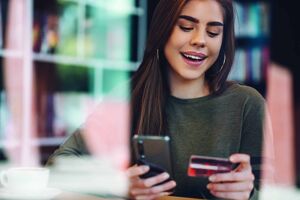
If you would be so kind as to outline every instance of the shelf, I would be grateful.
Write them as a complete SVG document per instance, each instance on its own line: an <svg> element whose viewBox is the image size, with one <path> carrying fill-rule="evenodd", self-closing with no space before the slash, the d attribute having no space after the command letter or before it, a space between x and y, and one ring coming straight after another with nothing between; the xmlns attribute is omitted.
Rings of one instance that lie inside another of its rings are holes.
<svg viewBox="0 0 300 200"><path fill-rule="evenodd" d="M19 146L20 142L18 141L14 141L6 142L8 141L3 141L3 139L1 139L0 144L0 149L7 148L13 148Z"/></svg>
<svg viewBox="0 0 300 200"><path fill-rule="evenodd" d="M0 49L0 57L16 58L23 58L23 52L14 50Z"/></svg>
<svg viewBox="0 0 300 200"><path fill-rule="evenodd" d="M82 58L74 56L70 56L56 55L37 53L33 53L33 60L36 61L52 63L56 63L69 65L78 66L97 67L105 69L111 69L129 71L135 71L138 67L140 64L140 62L120 61L115 61L108 59ZM23 58L23 53L18 51L1 49L0 52L0 57L17 58Z"/></svg>
<svg viewBox="0 0 300 200"><path fill-rule="evenodd" d="M49 138L41 138L32 140L32 143L30 143L34 146L57 146L62 144L67 138L65 137L53 137Z"/></svg>
<svg viewBox="0 0 300 200"><path fill-rule="evenodd" d="M51 138L46 138L32 139L30 143L30 146L58 146L62 144L67 138L65 137L53 137ZM1 141L0 144L0 148L4 148L9 147L11 148L16 147L20 145L20 141L8 141L10 142L5 141Z"/></svg>
<svg viewBox="0 0 300 200"><path fill-rule="evenodd" d="M63 0L62 3L69 3L67 2L73 3L77 3L77 4L85 6L86 5L96 7L104 7L107 11L111 12L124 14L127 15L135 15L140 16L145 15L145 12L143 8L127 6L128 7L122 7L113 5L108 7L107 4L103 4L103 0L102 2L98 0ZM147 0L143 0L145 1Z"/></svg>
<svg viewBox="0 0 300 200"><path fill-rule="evenodd" d="M269 38L266 36L250 37L252 36L236 36L236 44L237 48L249 48L260 47L264 47L269 45Z"/></svg>
<svg viewBox="0 0 300 200"><path fill-rule="evenodd" d="M54 55L37 53L33 53L33 60L36 61L64 64L78 66L97 67L105 69L111 69L129 71L135 71L138 67L140 63L139 62L121 61L115 61L108 59L99 59L87 58L83 58L72 56Z"/></svg>
<svg viewBox="0 0 300 200"><path fill-rule="evenodd" d="M83 85L87 82L90 91L89 96L99 98L107 94L114 84L128 77L128 74L136 70L140 64L143 53L147 32L147 0L137 0L127 1L122 0L110 1L88 0L52 0L44 2L40 0L22 0L20 1L11 1L5 9L4 15L5 19L2 24L5 31L15 33L15 27L20 26L24 31L19 34L21 40L11 37L5 37L5 44L0 39L0 59L19 59L23 62L15 67L25 69L19 72L21 78L16 79L14 76L16 72L13 63L9 63L5 67L10 73L9 79L4 76L0 78L8 80L9 84L22 85L20 89L15 87L6 94L11 96L15 92L27 94L22 99L14 98L14 101L6 102L6 106L14 108L20 102L22 103L16 114L20 119L20 123L15 125L22 130L14 141L8 140L4 132L0 141L0 149L13 148L20 150L17 155L23 165L27 162L28 158L35 156L33 149L39 149L42 161L47 158L45 152L57 147L66 141L67 137L52 137L34 138L31 129L32 121L36 120L30 111L34 110L43 117L43 110L48 111L47 105L53 106L52 99L43 94L53 89L57 79L52 78L48 69L55 70L52 65L46 63L53 63L57 69L73 72L71 79L63 79L70 82L74 80L75 84L79 84L74 77L79 76L83 77ZM83 107L81 112L81 108L78 104L73 110L81 115L85 114L89 100L82 100ZM99 36L105 43L104 49L97 43ZM54 49L61 54L41 53L50 51ZM65 122L67 127L74 122L70 120ZM11 47L17 41L19 49ZM25 13L20 18L14 13ZM100 24L97 23L98 17L102 20ZM31 103L35 96L36 104ZM127 22L124 26L117 24ZM69 9L61 14L64 8ZM62 75L61 70L56 73ZM104 12L105 18L100 14ZM39 48L42 43L46 45ZM128 48L131 44L135 47ZM121 51L119 55L117 49ZM95 46L100 48L92 48ZM62 112L66 112L65 108ZM36 118L40 120L44 118Z"/></svg>

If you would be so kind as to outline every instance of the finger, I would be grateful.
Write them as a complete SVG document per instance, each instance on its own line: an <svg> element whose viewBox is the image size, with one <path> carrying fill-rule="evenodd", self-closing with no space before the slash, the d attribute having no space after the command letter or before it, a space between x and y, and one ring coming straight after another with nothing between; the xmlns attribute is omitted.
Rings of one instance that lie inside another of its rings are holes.
<svg viewBox="0 0 300 200"><path fill-rule="evenodd" d="M133 188L145 188L144 184L144 180L138 177L134 178L131 178L130 181L130 187Z"/></svg>
<svg viewBox="0 0 300 200"><path fill-rule="evenodd" d="M231 162L236 163L242 162L246 163L250 163L250 156L247 154L235 153L237 154L232 154L229 158Z"/></svg>
<svg viewBox="0 0 300 200"><path fill-rule="evenodd" d="M127 173L126 171L128 177L130 178L142 175L149 171L150 170L149 166L143 165L139 166L133 166L127 169Z"/></svg>
<svg viewBox="0 0 300 200"><path fill-rule="evenodd" d="M227 183L211 183L207 185L207 188L212 191L219 192L236 192L251 191L254 187L254 186L253 182L245 181L245 182Z"/></svg>
<svg viewBox="0 0 300 200"><path fill-rule="evenodd" d="M138 200L151 200L159 198L159 197L171 195L171 193L169 192L165 192L157 194L153 195L148 196L150 195L141 195L136 197L135 199Z"/></svg>
<svg viewBox="0 0 300 200"><path fill-rule="evenodd" d="M236 167L235 167L233 171L235 172L239 172L248 171L248 172L252 171L252 167L251 164L241 163Z"/></svg>
<svg viewBox="0 0 300 200"><path fill-rule="evenodd" d="M248 200L250 196L250 192L215 192L211 191L211 193L215 196L219 198L225 199L240 200Z"/></svg>
<svg viewBox="0 0 300 200"><path fill-rule="evenodd" d="M170 177L168 173L164 172L160 174L149 178L143 180L143 183L144 187L151 187L166 180Z"/></svg>
<svg viewBox="0 0 300 200"><path fill-rule="evenodd" d="M167 183L161 184L157 186L152 187L151 190L152 193L159 193L171 190L172 189L176 186L176 182L172 180L173 181L168 181Z"/></svg>
<svg viewBox="0 0 300 200"><path fill-rule="evenodd" d="M156 176L145 179L142 179L138 177L136 178L131 178L130 182L131 188L136 188L134 187L141 188L149 188L166 180L169 178L169 174L165 172Z"/></svg>
<svg viewBox="0 0 300 200"><path fill-rule="evenodd" d="M238 168L244 168L246 169L251 168L250 160L250 156L246 154L234 154L229 157L231 158L229 158L232 163L240 163L240 164Z"/></svg>
<svg viewBox="0 0 300 200"><path fill-rule="evenodd" d="M167 181L169 182L160 185L149 188L135 188L130 191L130 194L134 196L145 195L155 195L160 193L165 192L175 187L176 185L175 181Z"/></svg>
<svg viewBox="0 0 300 200"><path fill-rule="evenodd" d="M250 169L246 171L238 172L231 171L233 172L225 173L221 173L212 175L209 177L209 181L212 182L229 182L246 181L254 181L255 178Z"/></svg>

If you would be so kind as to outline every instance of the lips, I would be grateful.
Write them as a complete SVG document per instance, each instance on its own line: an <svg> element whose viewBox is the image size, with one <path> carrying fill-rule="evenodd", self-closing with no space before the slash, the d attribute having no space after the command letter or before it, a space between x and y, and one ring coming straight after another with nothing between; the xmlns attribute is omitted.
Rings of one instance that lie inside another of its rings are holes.
<svg viewBox="0 0 300 200"><path fill-rule="evenodd" d="M207 57L205 54L197 52L193 52L189 51L190 52L181 52L181 54L183 58L183 59L188 65L197 66L201 65L203 62Z"/></svg>

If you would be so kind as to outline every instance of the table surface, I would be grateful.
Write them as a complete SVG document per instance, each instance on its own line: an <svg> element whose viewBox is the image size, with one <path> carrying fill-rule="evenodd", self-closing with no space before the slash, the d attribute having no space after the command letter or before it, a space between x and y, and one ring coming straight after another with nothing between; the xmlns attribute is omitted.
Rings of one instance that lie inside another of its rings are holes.
<svg viewBox="0 0 300 200"><path fill-rule="evenodd" d="M56 200L102 200L106 199L107 200L107 198L102 197L98 197L90 195L86 195L77 193L67 192L63 192L55 198L53 199ZM178 197L170 196L166 196L158 199L159 200L195 200L197 199L189 198ZM113 199L117 200L117 198L108 198L113 200ZM198 200L200 200L199 198Z"/></svg>

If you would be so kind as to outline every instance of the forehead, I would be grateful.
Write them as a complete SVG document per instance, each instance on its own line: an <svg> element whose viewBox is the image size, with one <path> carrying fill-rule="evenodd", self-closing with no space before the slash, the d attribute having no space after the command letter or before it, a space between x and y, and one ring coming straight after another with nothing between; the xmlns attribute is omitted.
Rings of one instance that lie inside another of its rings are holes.
<svg viewBox="0 0 300 200"><path fill-rule="evenodd" d="M201 21L204 22L215 21L222 22L224 21L223 16L223 10L221 6L217 1L213 0L191 0L187 2L187 3L183 8L180 15L186 15L191 16L198 19L201 23Z"/></svg>

